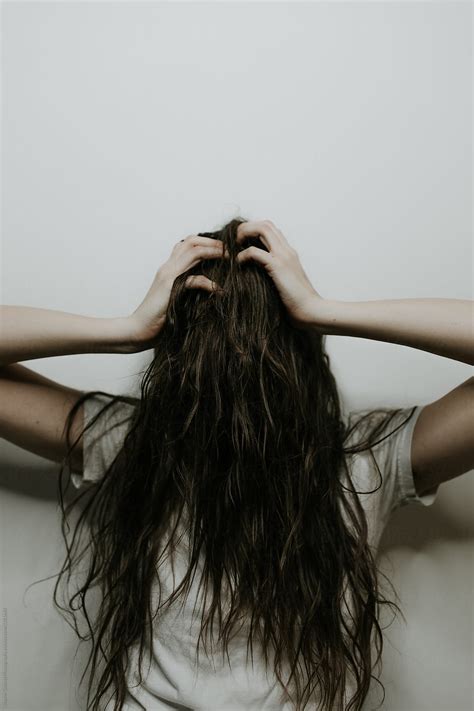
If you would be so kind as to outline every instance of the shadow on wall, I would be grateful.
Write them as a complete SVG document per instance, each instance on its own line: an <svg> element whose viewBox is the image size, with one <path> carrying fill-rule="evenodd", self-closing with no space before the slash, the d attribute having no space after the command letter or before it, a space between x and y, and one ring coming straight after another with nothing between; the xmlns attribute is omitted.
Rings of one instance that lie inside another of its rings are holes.
<svg viewBox="0 0 474 711"><path fill-rule="evenodd" d="M401 507L393 513L382 535L379 548L380 552L389 552L403 547L418 551L438 541L446 542L451 541L468 541L474 539L474 521L472 517L472 493L470 489L472 482L468 479L473 473L467 473L456 482L450 481L440 486L437 498L431 506L412 504ZM466 496L462 495L465 488ZM454 502L451 506L451 496Z"/></svg>
<svg viewBox="0 0 474 711"><path fill-rule="evenodd" d="M57 482L60 465L30 453L8 442L0 441L0 490L35 499L57 502Z"/></svg>

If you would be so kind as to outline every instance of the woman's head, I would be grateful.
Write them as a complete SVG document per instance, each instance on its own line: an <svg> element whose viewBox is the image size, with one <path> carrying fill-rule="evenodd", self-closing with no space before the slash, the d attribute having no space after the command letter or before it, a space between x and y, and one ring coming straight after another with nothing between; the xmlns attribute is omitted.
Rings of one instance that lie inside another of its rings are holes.
<svg viewBox="0 0 474 711"><path fill-rule="evenodd" d="M142 381L142 399L147 400L153 391L166 389L170 396L170 404L176 415L176 427L182 419L186 427L193 426L194 437L200 431L208 436L213 430L208 427L220 426L223 437L240 430L240 442L244 444L249 436L249 452L257 452L264 442L252 431L245 435L246 421L259 420L263 428L275 426L287 431L283 446L288 447L290 438L295 438L300 448L301 443L294 429L309 397L313 401L320 398L324 390L332 395L331 414L338 416L334 409L337 398L336 386L323 345L323 337L314 331L294 328L272 279L260 265L250 262L239 264L234 257L251 244L266 249L258 237L248 238L244 245L236 243L237 226L244 220L234 219L219 231L198 234L224 241L231 259L204 260L176 279L171 293L165 325L157 337L153 359ZM191 274L203 274L222 287L223 293L185 288L185 280ZM212 419L196 420L193 409L188 413L181 398L192 401L197 412L208 412ZM276 406L278 411L272 415L271 408Z"/></svg>
<svg viewBox="0 0 474 711"><path fill-rule="evenodd" d="M157 554L170 530L170 552L178 521L185 521L192 554L186 577L169 600L160 601L163 608L184 594L199 561L203 563L203 586L210 605L203 618L199 640L206 646L208 633L218 619L223 653L229 644L235 622L245 615L249 622L249 646L253 653L256 645L267 661L271 658L274 671L296 708L303 708L319 692L321 709L343 709L345 687L351 675L358 687L348 710L360 709L372 678L371 633L376 632L380 658L382 640L376 610L383 601L378 592L375 564L367 543L367 522L349 477L343 485L348 449L344 447L347 431L341 415L339 396L322 335L293 325L270 277L259 264L236 262L236 254L250 244L265 248L258 238L251 238L243 245L236 243L236 229L242 220L234 219L217 232L199 234L224 240L231 258L204 261L174 280L165 323L154 344L153 356L141 378L140 393L122 450L90 497L78 523L87 523L91 536L90 573L80 593L85 613L85 592L98 583L105 596L91 630L93 670L99 664L101 644L111 642L90 708L97 711L99 698L115 687L117 708L125 696L125 669L129 646L137 642L144 653L147 629L160 614L150 607L151 590L157 575ZM202 273L223 287L223 293L184 288L186 276ZM353 624L348 624L342 605L351 598ZM71 545L64 572L76 561ZM230 598L222 600L222 590L231 580Z"/></svg>

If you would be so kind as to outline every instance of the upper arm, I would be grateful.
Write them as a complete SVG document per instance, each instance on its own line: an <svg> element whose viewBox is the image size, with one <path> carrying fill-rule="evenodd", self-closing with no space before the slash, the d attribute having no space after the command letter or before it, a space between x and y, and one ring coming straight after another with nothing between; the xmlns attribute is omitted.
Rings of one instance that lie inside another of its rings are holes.
<svg viewBox="0 0 474 711"><path fill-rule="evenodd" d="M424 406L419 415L414 428L411 446L411 461L416 490L421 494L448 480L456 477L474 468L474 377L471 377L437 400Z"/></svg>
<svg viewBox="0 0 474 711"><path fill-rule="evenodd" d="M68 449L65 437L65 426L68 413L77 400L83 393L79 390L66 386L45 377L18 363L0 367L0 437L42 457L59 462L65 457ZM72 443L83 430L83 406L81 405L75 414L71 431ZM82 440L78 441L71 455L71 468L77 471L82 471Z"/></svg>

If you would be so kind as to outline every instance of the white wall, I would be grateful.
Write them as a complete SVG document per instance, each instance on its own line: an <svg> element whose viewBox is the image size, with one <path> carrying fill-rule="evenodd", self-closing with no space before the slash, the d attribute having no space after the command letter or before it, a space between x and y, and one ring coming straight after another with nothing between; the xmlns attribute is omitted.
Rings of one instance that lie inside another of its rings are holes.
<svg viewBox="0 0 474 711"><path fill-rule="evenodd" d="M137 306L175 242L191 232L214 229L234 216L273 219L299 251L305 268L323 297L353 300L426 297L472 298L471 192L471 6L468 2L270 3L9 3L2 4L3 76L3 238L2 303L38 306L97 316L124 316ZM472 708L472 475L444 484L433 507L398 510L383 537L383 564L397 588L408 625L399 620L388 629L384 656L387 711L467 711ZM49 602L54 579L23 592L30 582L54 573L63 556L55 489L57 466L1 441L2 599L7 635L8 710L82 708L74 699L79 672L71 667L76 639ZM333 336L326 342L347 407L424 404L440 396L471 375L468 366L406 347ZM125 356L100 354L29 361L28 367L75 387L121 392L134 387L147 354Z"/></svg>

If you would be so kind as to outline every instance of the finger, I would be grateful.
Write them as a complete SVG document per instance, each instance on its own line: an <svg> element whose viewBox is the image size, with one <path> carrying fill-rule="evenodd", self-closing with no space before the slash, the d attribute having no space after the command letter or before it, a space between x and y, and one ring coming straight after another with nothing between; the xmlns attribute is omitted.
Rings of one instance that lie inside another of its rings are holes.
<svg viewBox="0 0 474 711"><path fill-rule="evenodd" d="M215 292L220 293L224 291L217 282L211 280L203 275L191 275L186 278L185 283L185 288L196 288L203 289L210 292Z"/></svg>
<svg viewBox="0 0 474 711"><path fill-rule="evenodd" d="M213 246L220 247L222 250L224 247L224 243L221 239L206 237L198 235L192 234L183 239L178 242L175 246L179 246L181 245L187 248L191 248L198 245L211 247Z"/></svg>
<svg viewBox="0 0 474 711"><path fill-rule="evenodd" d="M240 223L237 229L236 242L240 244L249 237L258 236L270 252L276 249L283 244L284 238L281 232L275 227L271 221L267 220L261 221L253 221Z"/></svg>
<svg viewBox="0 0 474 711"><path fill-rule="evenodd" d="M255 246L250 246L237 254L236 259L239 263L242 263L250 260L261 264L266 268L270 267L274 259L272 254L261 249Z"/></svg>
<svg viewBox="0 0 474 711"><path fill-rule="evenodd" d="M223 253L223 247L215 244L209 247L198 245L193 246L188 248L181 256L184 262L184 266L183 271L194 266L204 259L229 258L227 250Z"/></svg>

